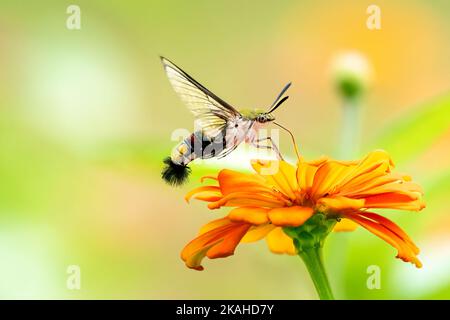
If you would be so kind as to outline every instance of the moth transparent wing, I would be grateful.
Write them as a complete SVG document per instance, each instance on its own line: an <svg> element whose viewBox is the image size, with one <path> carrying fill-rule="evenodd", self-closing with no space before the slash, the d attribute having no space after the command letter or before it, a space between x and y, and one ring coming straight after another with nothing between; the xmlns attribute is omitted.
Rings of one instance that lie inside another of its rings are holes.
<svg viewBox="0 0 450 320"><path fill-rule="evenodd" d="M196 124L202 128L203 134L210 136L215 136L225 128L227 122L237 117L241 116L239 112L226 102L215 95L177 66L166 58L161 57L162 62L170 83L182 100L193 114L196 120Z"/></svg>
<svg viewBox="0 0 450 320"><path fill-rule="evenodd" d="M239 144L235 144L225 148L217 157L217 159L220 159L226 156L236 149L238 145Z"/></svg>

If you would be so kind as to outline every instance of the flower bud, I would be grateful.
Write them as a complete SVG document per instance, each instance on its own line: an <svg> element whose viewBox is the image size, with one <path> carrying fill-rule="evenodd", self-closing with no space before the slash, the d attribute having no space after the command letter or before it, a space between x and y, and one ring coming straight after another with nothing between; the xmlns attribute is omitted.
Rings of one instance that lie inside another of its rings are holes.
<svg viewBox="0 0 450 320"><path fill-rule="evenodd" d="M331 69L334 82L340 94L347 99L351 99L359 97L367 88L371 81L373 72L372 67L365 56L355 51L351 51L336 55L333 59Z"/></svg>

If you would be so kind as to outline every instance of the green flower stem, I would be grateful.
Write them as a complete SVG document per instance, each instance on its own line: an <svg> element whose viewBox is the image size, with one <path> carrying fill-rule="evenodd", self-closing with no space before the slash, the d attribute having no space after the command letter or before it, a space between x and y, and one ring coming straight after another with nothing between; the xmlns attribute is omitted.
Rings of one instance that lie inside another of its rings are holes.
<svg viewBox="0 0 450 320"><path fill-rule="evenodd" d="M284 232L291 237L299 255L305 263L319 296L323 300L330 300L334 299L325 270L322 255L322 249L326 238L336 223L336 220L332 218L328 218L324 213L317 212L308 219L303 225L296 227L287 227L283 228Z"/></svg>
<svg viewBox="0 0 450 320"><path fill-rule="evenodd" d="M322 252L322 247L313 247L302 251L298 253L304 262L313 281L314 285L321 300L334 300L334 299L328 279L324 266Z"/></svg>

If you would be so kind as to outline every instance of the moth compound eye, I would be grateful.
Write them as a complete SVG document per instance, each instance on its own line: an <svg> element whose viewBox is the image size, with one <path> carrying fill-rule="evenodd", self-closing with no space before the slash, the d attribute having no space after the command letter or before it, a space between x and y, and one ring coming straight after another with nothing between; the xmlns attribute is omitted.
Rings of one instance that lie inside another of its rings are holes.
<svg viewBox="0 0 450 320"><path fill-rule="evenodd" d="M233 127L238 128L238 124L234 124L236 125Z"/></svg>

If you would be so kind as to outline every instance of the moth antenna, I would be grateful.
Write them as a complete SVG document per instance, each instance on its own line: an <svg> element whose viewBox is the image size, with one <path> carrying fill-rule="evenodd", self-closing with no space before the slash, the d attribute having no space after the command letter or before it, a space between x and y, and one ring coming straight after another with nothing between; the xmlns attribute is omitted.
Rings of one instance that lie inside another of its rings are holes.
<svg viewBox="0 0 450 320"><path fill-rule="evenodd" d="M276 105L279 100L289 88L290 87L292 83L290 81L289 83L285 85L285 86L281 91L272 104L269 108L268 114L274 110L274 106Z"/></svg>
<svg viewBox="0 0 450 320"><path fill-rule="evenodd" d="M289 96L285 96L287 97L282 98L277 104L268 111L268 113L272 113L274 111L284 102L289 98Z"/></svg>

